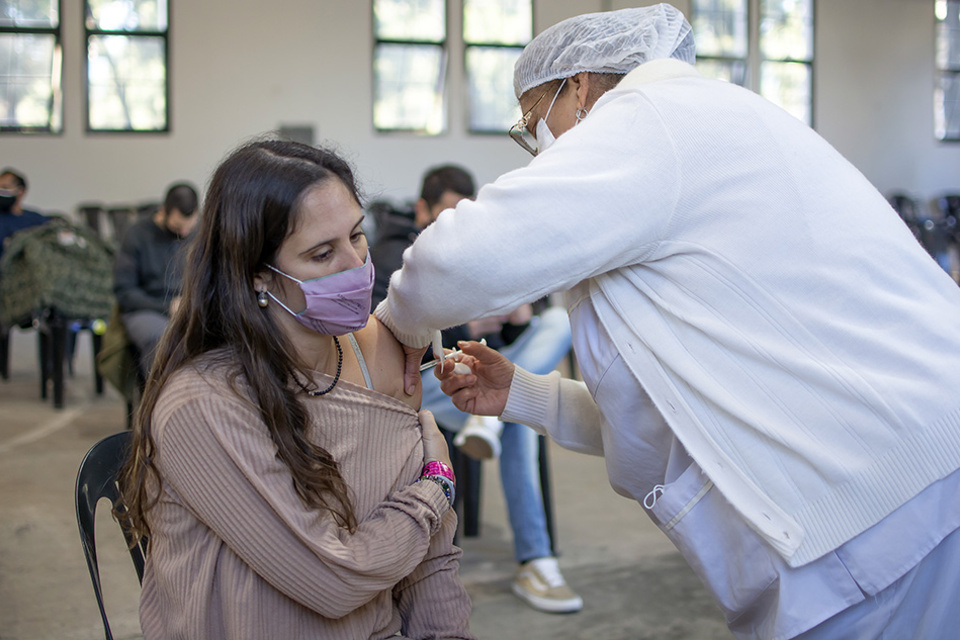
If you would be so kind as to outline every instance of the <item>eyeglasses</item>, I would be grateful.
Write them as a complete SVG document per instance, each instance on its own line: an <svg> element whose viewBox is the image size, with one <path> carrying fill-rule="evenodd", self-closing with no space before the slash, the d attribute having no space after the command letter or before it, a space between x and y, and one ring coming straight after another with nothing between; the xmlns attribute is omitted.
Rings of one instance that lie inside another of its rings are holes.
<svg viewBox="0 0 960 640"><path fill-rule="evenodd" d="M538 152L538 146L535 138L526 127L532 115L532 112L547 93L546 90L514 126L510 128L509 135L516 143L533 156L536 156Z"/></svg>

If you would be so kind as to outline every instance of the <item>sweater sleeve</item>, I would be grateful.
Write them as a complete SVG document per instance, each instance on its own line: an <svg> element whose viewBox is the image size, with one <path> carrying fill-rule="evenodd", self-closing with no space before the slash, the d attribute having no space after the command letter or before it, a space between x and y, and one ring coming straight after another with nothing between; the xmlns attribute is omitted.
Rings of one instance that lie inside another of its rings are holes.
<svg viewBox="0 0 960 640"><path fill-rule="evenodd" d="M475 201L463 200L453 209L444 211L405 252L403 268L392 274L388 298L378 306L375 313L403 344L422 347L428 344L433 331L489 315L501 314L592 277L648 258L661 240L679 199L679 173L674 144L656 111L642 95L632 91L597 105L588 118L558 138L557 142L523 168L505 174L480 190Z"/></svg>
<svg viewBox="0 0 960 640"><path fill-rule="evenodd" d="M421 563L448 507L443 491L434 483L417 483L394 492L369 515L352 534L337 525L329 515L307 507L296 492L287 466L276 456L276 448L252 407L242 403L227 402L209 393L184 402L157 420L157 465L168 490L173 492L189 511L269 584L295 601L329 618L341 618L372 599L377 593L390 589Z"/></svg>
<svg viewBox="0 0 960 640"><path fill-rule="evenodd" d="M468 625L471 608L471 602L459 577L459 560L462 554L461 550L452 544L457 525L456 513L451 508L444 517L440 531L432 538L426 557L420 565L397 585L394 592L403 624L401 631L404 637L420 639L456 639L471 640L475 637L469 631Z"/></svg>
<svg viewBox="0 0 960 640"><path fill-rule="evenodd" d="M514 422L528 425L540 434L547 435L564 448L586 454L604 456L600 425L601 417L600 410L583 382L564 378L557 371L544 375L533 374L517 366L514 374L505 408L499 418L505 422Z"/></svg>

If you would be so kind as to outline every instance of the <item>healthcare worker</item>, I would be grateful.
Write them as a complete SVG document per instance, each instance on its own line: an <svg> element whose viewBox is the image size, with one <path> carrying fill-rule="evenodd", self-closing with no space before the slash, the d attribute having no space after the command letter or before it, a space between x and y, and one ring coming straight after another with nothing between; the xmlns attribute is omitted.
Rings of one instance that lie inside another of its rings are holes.
<svg viewBox="0 0 960 640"><path fill-rule="evenodd" d="M613 489L638 501L696 570L739 638L954 638L960 623L960 394L955 389L960 370L960 289L919 245L876 188L820 136L780 108L738 86L701 77L694 68L692 29L675 7L657 6L573 17L544 31L528 45L516 63L514 81L523 116L513 136L537 154L528 166L506 174L439 218L413 243L376 314L410 350L427 345L434 330L505 311L553 292L564 290L583 382L529 374L479 344L463 343L472 375L454 375L450 363L443 367L443 387L461 409L530 425L566 448L604 456Z"/></svg>

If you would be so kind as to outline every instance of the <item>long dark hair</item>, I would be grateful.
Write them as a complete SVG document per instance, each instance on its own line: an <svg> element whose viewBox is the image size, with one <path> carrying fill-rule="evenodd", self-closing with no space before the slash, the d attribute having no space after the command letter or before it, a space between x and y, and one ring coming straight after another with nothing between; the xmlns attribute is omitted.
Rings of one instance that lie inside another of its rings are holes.
<svg viewBox="0 0 960 640"><path fill-rule="evenodd" d="M257 302L253 278L271 262L283 241L295 229L300 201L310 187L332 180L341 180L359 204L360 196L350 165L333 151L287 141L259 140L241 146L223 161L212 177L204 202L198 231L187 252L182 299L158 347L137 414L131 455L121 473L122 507L115 512L137 540L150 534L147 513L159 497L161 479L155 464L156 447L151 432L153 412L162 389L175 372L201 355L223 347L238 364L233 381L243 378L282 459L289 466L297 492L306 505L331 512L339 525L353 531L357 525L346 485L330 453L306 440L307 412L289 384L293 376L304 375L288 340Z"/></svg>

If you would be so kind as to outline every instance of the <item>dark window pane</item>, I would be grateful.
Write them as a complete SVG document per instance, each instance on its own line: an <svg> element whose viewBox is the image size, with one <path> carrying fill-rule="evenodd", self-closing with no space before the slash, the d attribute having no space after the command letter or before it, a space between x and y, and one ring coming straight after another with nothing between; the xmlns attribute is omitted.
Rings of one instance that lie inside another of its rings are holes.
<svg viewBox="0 0 960 640"><path fill-rule="evenodd" d="M463 0L463 27L464 41L469 44L489 44L524 45L532 39L532 6L530 0Z"/></svg>
<svg viewBox="0 0 960 640"><path fill-rule="evenodd" d="M761 53L764 58L778 60L811 61L813 54L813 45L812 0L761 0L760 43Z"/></svg>
<svg viewBox="0 0 960 640"><path fill-rule="evenodd" d="M960 74L950 73L941 73L938 78L937 88L935 90L935 127L937 138L941 140L960 140Z"/></svg>
<svg viewBox="0 0 960 640"><path fill-rule="evenodd" d="M960 71L960 2L956 1L937 0L935 4L936 22L936 63L937 69L946 70Z"/></svg>
<svg viewBox="0 0 960 640"><path fill-rule="evenodd" d="M94 130L122 130L153 131L166 129L166 90L165 39L161 37L131 36L90 36L88 43L88 79L89 127Z"/></svg>
<svg viewBox="0 0 960 640"><path fill-rule="evenodd" d="M466 50L466 63L468 82L469 110L470 130L476 132L506 132L521 116L513 90L513 67L523 48L486 47L472 46Z"/></svg>
<svg viewBox="0 0 960 640"><path fill-rule="evenodd" d="M431 45L378 44L374 54L374 127L379 130L409 130L435 134L442 132L444 127L443 96L444 67L445 61L443 47Z"/></svg>
<svg viewBox="0 0 960 640"><path fill-rule="evenodd" d="M742 60L724 60L705 58L698 58L696 62L696 67L701 74L706 77L728 81L744 87L746 80L746 62Z"/></svg>
<svg viewBox="0 0 960 640"><path fill-rule="evenodd" d="M167 31L167 0L87 0L86 4L87 8L86 27L91 30L122 31L136 32L141 31Z"/></svg>
<svg viewBox="0 0 960 640"><path fill-rule="evenodd" d="M765 62L761 66L761 87L760 94L781 107L809 126L812 122L811 114L812 94L811 70L810 65L803 63Z"/></svg>
<svg viewBox="0 0 960 640"><path fill-rule="evenodd" d="M60 81L61 52L54 35L0 34L0 129L33 129L55 132L61 130L61 102Z"/></svg>
<svg viewBox="0 0 960 640"><path fill-rule="evenodd" d="M59 8L57 0L0 0L0 26L6 26L33 28L49 28L54 29L59 26Z"/></svg>
<svg viewBox="0 0 960 640"><path fill-rule="evenodd" d="M747 0L692 0L693 32L695 34L697 53L704 56L713 57L746 58L748 49L748 25Z"/></svg>
<svg viewBox="0 0 960 640"><path fill-rule="evenodd" d="M408 40L430 42L443 42L446 37L446 21L445 0L374 0L373 8L374 16L374 37L381 40Z"/></svg>

